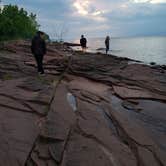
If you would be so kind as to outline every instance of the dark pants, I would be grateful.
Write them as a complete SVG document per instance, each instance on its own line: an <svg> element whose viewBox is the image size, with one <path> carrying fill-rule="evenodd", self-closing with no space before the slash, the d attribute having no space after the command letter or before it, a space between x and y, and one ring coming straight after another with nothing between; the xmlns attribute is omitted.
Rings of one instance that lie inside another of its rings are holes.
<svg viewBox="0 0 166 166"><path fill-rule="evenodd" d="M108 53L109 49L109 45L106 45L106 55Z"/></svg>
<svg viewBox="0 0 166 166"><path fill-rule="evenodd" d="M42 74L44 73L43 64L43 56L45 55L39 55L35 54L34 57L35 55L35 59L37 64L38 72Z"/></svg>

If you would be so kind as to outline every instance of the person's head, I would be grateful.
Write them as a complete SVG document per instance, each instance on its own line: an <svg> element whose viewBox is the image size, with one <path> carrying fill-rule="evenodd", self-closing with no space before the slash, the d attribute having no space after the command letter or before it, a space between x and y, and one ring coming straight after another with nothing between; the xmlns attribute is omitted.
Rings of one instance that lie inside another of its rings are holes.
<svg viewBox="0 0 166 166"><path fill-rule="evenodd" d="M37 34L39 36L42 38L44 38L45 34L44 32L40 31L38 31Z"/></svg>
<svg viewBox="0 0 166 166"><path fill-rule="evenodd" d="M81 38L84 38L84 35L81 35Z"/></svg>

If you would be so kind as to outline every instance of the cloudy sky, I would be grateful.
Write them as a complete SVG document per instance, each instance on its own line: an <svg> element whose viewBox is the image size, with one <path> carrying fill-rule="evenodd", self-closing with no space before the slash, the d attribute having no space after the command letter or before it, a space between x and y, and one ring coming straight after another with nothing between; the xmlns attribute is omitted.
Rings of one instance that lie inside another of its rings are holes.
<svg viewBox="0 0 166 166"><path fill-rule="evenodd" d="M66 38L79 38L82 33L89 37L100 37L105 36L108 34L113 37L130 36L135 36L166 35L166 0L2 0L4 4L16 4L21 7L24 7L27 11L32 12L37 14L37 19L40 25L41 25L40 29L48 33L52 38L56 38L56 36L62 32L64 33Z"/></svg>

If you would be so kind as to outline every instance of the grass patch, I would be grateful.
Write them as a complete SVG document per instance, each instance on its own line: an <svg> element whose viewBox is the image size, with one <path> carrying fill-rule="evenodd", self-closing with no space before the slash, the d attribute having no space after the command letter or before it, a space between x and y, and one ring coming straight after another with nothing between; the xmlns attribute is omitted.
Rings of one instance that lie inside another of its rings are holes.
<svg viewBox="0 0 166 166"><path fill-rule="evenodd" d="M8 73L6 74L4 74L2 79L5 81L5 80L9 80L13 79L12 75Z"/></svg>
<svg viewBox="0 0 166 166"><path fill-rule="evenodd" d="M42 84L49 85L51 84L51 81L46 79L44 76L38 76L37 78Z"/></svg>

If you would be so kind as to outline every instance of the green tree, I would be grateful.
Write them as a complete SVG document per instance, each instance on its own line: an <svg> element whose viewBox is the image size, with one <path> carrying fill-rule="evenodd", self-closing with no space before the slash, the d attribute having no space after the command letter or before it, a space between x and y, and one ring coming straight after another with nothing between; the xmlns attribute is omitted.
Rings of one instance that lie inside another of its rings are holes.
<svg viewBox="0 0 166 166"><path fill-rule="evenodd" d="M39 26L36 20L36 15L32 13L31 12L28 16L28 12L23 9L24 8L19 9L18 6L8 5L1 10L0 11L0 40L20 39L26 39L30 38L35 34L39 27Z"/></svg>

